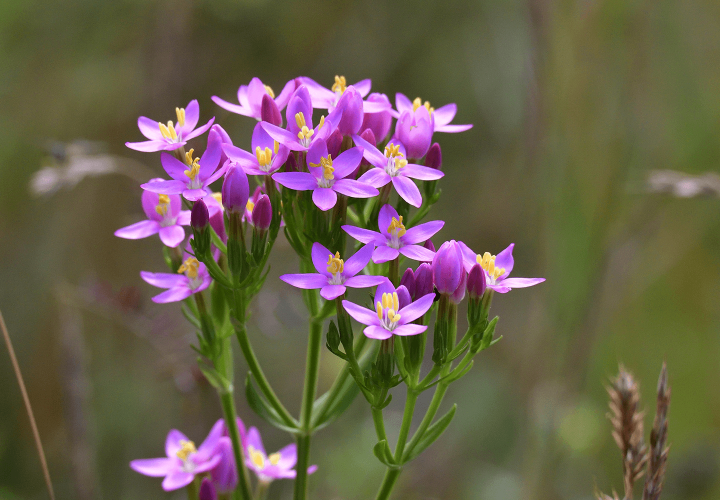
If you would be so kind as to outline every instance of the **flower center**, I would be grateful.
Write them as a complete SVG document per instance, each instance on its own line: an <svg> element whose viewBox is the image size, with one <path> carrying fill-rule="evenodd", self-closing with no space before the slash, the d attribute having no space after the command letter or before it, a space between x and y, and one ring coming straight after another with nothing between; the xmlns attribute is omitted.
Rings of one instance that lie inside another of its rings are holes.
<svg viewBox="0 0 720 500"><path fill-rule="evenodd" d="M334 170L332 159L330 154L326 157L321 157L319 164L310 163L310 167L321 167L323 171L322 178L318 179L318 183L320 187L326 188L332 186L334 179Z"/></svg>
<svg viewBox="0 0 720 500"><path fill-rule="evenodd" d="M494 283L499 277L505 273L505 268L496 267L495 264L496 256L492 255L488 252L485 252L483 255L477 254L476 258L476 262L485 270L492 281Z"/></svg>
<svg viewBox="0 0 720 500"><path fill-rule="evenodd" d="M191 282L191 287L195 288L196 286L194 282L198 279L199 262L195 257L191 257L186 259L178 269L178 274L184 273Z"/></svg>
<svg viewBox="0 0 720 500"><path fill-rule="evenodd" d="M184 108L180 108L176 107L177 122L178 126L183 126L185 122L186 113Z"/></svg>
<svg viewBox="0 0 720 500"><path fill-rule="evenodd" d="M248 446L248 453L252 463L260 469L264 469L266 457L264 455L261 451L256 449L252 446Z"/></svg>
<svg viewBox="0 0 720 500"><path fill-rule="evenodd" d="M347 85L346 84L346 77L342 76L335 75L335 81L331 89L334 92L339 95L342 95L346 89Z"/></svg>
<svg viewBox="0 0 720 500"><path fill-rule="evenodd" d="M255 204L253 201L249 200L248 201L246 204L246 208L249 213L252 214Z"/></svg>
<svg viewBox="0 0 720 500"><path fill-rule="evenodd" d="M390 331L394 330L402 316L396 313L399 309L399 299L396 291L391 294L389 293L383 293L382 297L382 301L376 301L376 311L379 319L384 328Z"/></svg>
<svg viewBox="0 0 720 500"><path fill-rule="evenodd" d="M186 116L184 108L177 108L176 106L177 125L174 125L172 121L168 121L166 125L160 122L158 123L159 127L161 133L164 138L173 142L178 142L178 136L176 127L181 127L185 124L185 120Z"/></svg>
<svg viewBox="0 0 720 500"><path fill-rule="evenodd" d="M268 456L268 460L272 465L276 465L279 463L281 456L279 455L281 454L276 452Z"/></svg>
<svg viewBox="0 0 720 500"><path fill-rule="evenodd" d="M420 98L421 97L416 97L413 102L413 111L416 111L420 106L424 106L428 111L429 115L430 113L431 115L434 110L434 108L430 106L430 105L429 101L424 101L424 104Z"/></svg>
<svg viewBox="0 0 720 500"><path fill-rule="evenodd" d="M193 442L189 440L181 440L180 443L181 448L175 455L182 460L185 467L187 465L188 459L191 455L197 452L196 448Z"/></svg>
<svg viewBox="0 0 720 500"><path fill-rule="evenodd" d="M194 149L190 149L185 156L185 161L189 168L189 169L184 172L185 174L191 181L189 187L196 189L200 187L196 179L199 173L200 169L199 158L193 158Z"/></svg>
<svg viewBox="0 0 720 500"><path fill-rule="evenodd" d="M267 93L270 97L274 99L275 97L275 95L272 88L270 86L266 85L264 85L264 87Z"/></svg>
<svg viewBox="0 0 720 500"><path fill-rule="evenodd" d="M388 246L395 248L400 248L401 244L400 239L406 232L405 226L403 224L403 216L399 216L399 220L393 217L391 222L388 227L387 231L390 235L390 240Z"/></svg>
<svg viewBox="0 0 720 500"><path fill-rule="evenodd" d="M295 116L296 124L300 130L297 135L300 141L303 146L308 147L310 143L310 140L313 135L315 130L308 127L303 112L298 112ZM321 118L317 128L319 130L324 124L324 114Z"/></svg>
<svg viewBox="0 0 720 500"><path fill-rule="evenodd" d="M399 145L394 145L393 143L389 143L385 148L385 155L388 160L385 169L386 173L391 176L396 176L399 170L407 165L408 161L404 158L404 154L400 152Z"/></svg>
<svg viewBox="0 0 720 500"><path fill-rule="evenodd" d="M170 199L168 195L164 194L158 194L158 203L155 208L156 213L164 217L167 215L169 209L170 203Z"/></svg>
<svg viewBox="0 0 720 500"><path fill-rule="evenodd" d="M340 257L339 250L334 256L330 253L327 265L327 271L331 273L332 277L329 284L336 285L342 284L344 282L344 278L342 274L344 270L344 261Z"/></svg>
<svg viewBox="0 0 720 500"><path fill-rule="evenodd" d="M272 162L272 158L273 154L277 154L279 147L279 143L276 141L274 141L274 152L267 146L263 151L258 145L255 152L257 160L259 165L261 169L267 172L269 169Z"/></svg>

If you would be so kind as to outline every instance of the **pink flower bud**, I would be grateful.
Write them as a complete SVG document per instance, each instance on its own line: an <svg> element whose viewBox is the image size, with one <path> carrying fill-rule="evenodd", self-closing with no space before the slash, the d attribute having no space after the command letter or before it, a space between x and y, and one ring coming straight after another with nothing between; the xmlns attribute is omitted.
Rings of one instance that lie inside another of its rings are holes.
<svg viewBox="0 0 720 500"><path fill-rule="evenodd" d="M203 200L198 200L194 202L191 212L191 225L194 230L201 231L206 229L208 225L209 221L209 212L207 207Z"/></svg>
<svg viewBox="0 0 720 500"><path fill-rule="evenodd" d="M247 176L240 166L232 165L226 173L222 188L222 203L228 213L244 213L249 196L249 184Z"/></svg>
<svg viewBox="0 0 720 500"><path fill-rule="evenodd" d="M430 148L427 153L425 160L425 166L438 170L442 170L442 155L441 148L439 143L434 143Z"/></svg>
<svg viewBox="0 0 720 500"><path fill-rule="evenodd" d="M416 300L428 294L433 292L433 273L431 265L424 262L423 264L419 265L415 272L415 288L414 299Z"/></svg>
<svg viewBox="0 0 720 500"><path fill-rule="evenodd" d="M435 255L432 262L433 280L436 288L442 294L451 295L455 292L462 281L465 273L463 263L461 249L455 240L444 242Z"/></svg>
<svg viewBox="0 0 720 500"><path fill-rule="evenodd" d="M467 281L467 288L468 294L471 299L474 299L482 296L486 289L486 280L485 273L479 264L476 263L471 269Z"/></svg>
<svg viewBox="0 0 720 500"><path fill-rule="evenodd" d="M408 268L403 275L400 282L400 285L405 287L409 291L410 296L415 296L415 287L416 289L415 280L415 276L413 270L410 268Z"/></svg>
<svg viewBox="0 0 720 500"><path fill-rule="evenodd" d="M269 229L272 219L272 208L270 200L268 196L264 194L259 196L252 212L252 223L257 229L263 231Z"/></svg>
<svg viewBox="0 0 720 500"><path fill-rule="evenodd" d="M273 99L267 94L264 94L262 98L261 109L261 120L273 124L271 125L282 126L282 117L277 105Z"/></svg>

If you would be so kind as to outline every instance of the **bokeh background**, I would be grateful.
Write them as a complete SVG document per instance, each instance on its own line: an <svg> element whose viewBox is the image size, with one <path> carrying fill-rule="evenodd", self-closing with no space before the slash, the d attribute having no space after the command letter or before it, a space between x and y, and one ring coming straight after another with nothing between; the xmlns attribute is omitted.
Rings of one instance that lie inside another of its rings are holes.
<svg viewBox="0 0 720 500"><path fill-rule="evenodd" d="M131 472L128 460L161 455L166 431L176 426L199 442L221 412L215 393L198 375L188 344L194 335L175 307L150 303L154 289L140 280L138 270L163 270L158 240L117 240L112 231L141 218L139 182L162 173L158 156L128 151L123 142L142 139L135 122L140 114L163 120L174 118L174 109L197 97L204 120L214 116L240 146L248 146L253 120L224 112L210 101L212 94L233 100L238 87L257 75L276 89L298 74L329 84L336 73L352 81L372 77L374 91L418 95L436 105L458 102L458 122L476 124L469 133L436 135L443 148L445 178L434 216L448 221L437 241L453 238L494 253L515 241L517 276L546 276L547 283L496 298L503 341L479 357L471 374L452 387L445 401L458 401L457 417L443 438L402 473L395 499L592 499L594 489L622 488L620 457L610 436L604 385L622 362L640 379L649 422L654 410L653 391L663 359L667 360L673 392L666 499L714 499L720 496L720 208L711 174L677 183L670 173L649 184L658 169L703 176L720 168L720 3L712 0L529 0L414 2L349 1L177 0L5 0L0 5L0 304L12 336L34 406L59 499L185 498L163 494L158 481ZM296 257L280 238L267 288L254 302L250 334L272 382L293 412L299 407L306 334L301 296L274 277L297 268ZM310 483L316 499L365 499L373 497L384 471L371 452L375 440L368 407L358 400L348 413L317 436L311 459L321 467ZM47 498L21 399L4 346L0 352L0 499ZM254 416L239 394L240 413L248 424L259 426L271 451L287 443L288 437ZM325 352L320 385L329 386L339 363ZM402 393L387 411L390 429L398 429ZM289 499L291 484L275 484L271 497Z"/></svg>

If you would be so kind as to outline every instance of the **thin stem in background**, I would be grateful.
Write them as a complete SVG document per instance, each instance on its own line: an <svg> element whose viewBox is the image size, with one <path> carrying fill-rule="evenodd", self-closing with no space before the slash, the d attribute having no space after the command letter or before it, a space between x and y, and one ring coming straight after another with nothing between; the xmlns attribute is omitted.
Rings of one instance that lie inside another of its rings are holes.
<svg viewBox="0 0 720 500"><path fill-rule="evenodd" d="M51 500L55 500L55 496L48 468L39 433L31 405L24 382L3 316L0 310L0 324L11 361L28 415L34 439L41 464L47 489Z"/></svg>

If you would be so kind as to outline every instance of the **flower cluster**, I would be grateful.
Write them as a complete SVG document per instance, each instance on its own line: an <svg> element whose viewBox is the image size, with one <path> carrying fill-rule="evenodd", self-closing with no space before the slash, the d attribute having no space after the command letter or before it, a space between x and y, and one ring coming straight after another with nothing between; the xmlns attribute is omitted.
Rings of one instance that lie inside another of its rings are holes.
<svg viewBox="0 0 720 500"><path fill-rule="evenodd" d="M147 219L115 231L118 237L133 239L159 234L171 273L140 272L143 281L166 290L153 298L156 303L183 302L183 312L197 330L200 369L220 395L225 416L199 447L178 431L169 432L165 458L132 461L131 467L142 474L165 477L162 485L167 491L199 483L200 498L207 499L236 490L244 500L253 496L246 478L248 469L256 473L260 494L272 479L295 478L295 498L304 500L308 482L310 436L344 410L355 395L344 381L349 374L372 407L375 420L390 400L388 391L403 381L414 396L434 386L444 395L444 388L469 370L474 355L491 345L496 320L487 320L493 294L539 284L543 278L509 278L514 264L512 244L496 255L475 252L462 242L444 241L436 251L432 239L443 229L444 221L423 221L440 196L439 182L443 178L441 149L434 134L464 132L473 125L453 124L455 103L434 108L429 102L396 94L394 108L388 95L372 92L370 79L351 84L338 75L329 89L306 76L287 81L278 95L257 77L238 89L237 104L214 96L213 101L225 110L258 120L249 141L235 141L212 119L198 128L200 111L197 101L176 109L177 122L156 122L141 116L137 124L148 141L127 143L128 148L144 152L161 152L159 161L169 178L154 178L143 184L142 205ZM281 276L282 281L301 289L310 314L310 330L301 415L296 420L277 398L254 355L245 324L248 305L268 277L268 258L281 231L300 258L300 272ZM246 386L251 408L270 423L297 436L298 442L268 456L255 427L246 432L241 420L235 425L232 355L228 338L234 331L250 371ZM395 453L390 453L384 431L378 431L377 457L391 469L398 470L441 434L435 430L424 438L435 413L429 413L404 451L412 414ZM327 348L347 362L348 371L329 393L315 400L323 322L335 315L327 334ZM419 378L431 318L434 367L423 380ZM457 305L467 296L469 331L457 341ZM348 299L349 289L374 288L373 303L366 307ZM351 318L364 326L364 336L354 341ZM454 368L452 362L466 354ZM392 484L381 489L389 494Z"/></svg>

